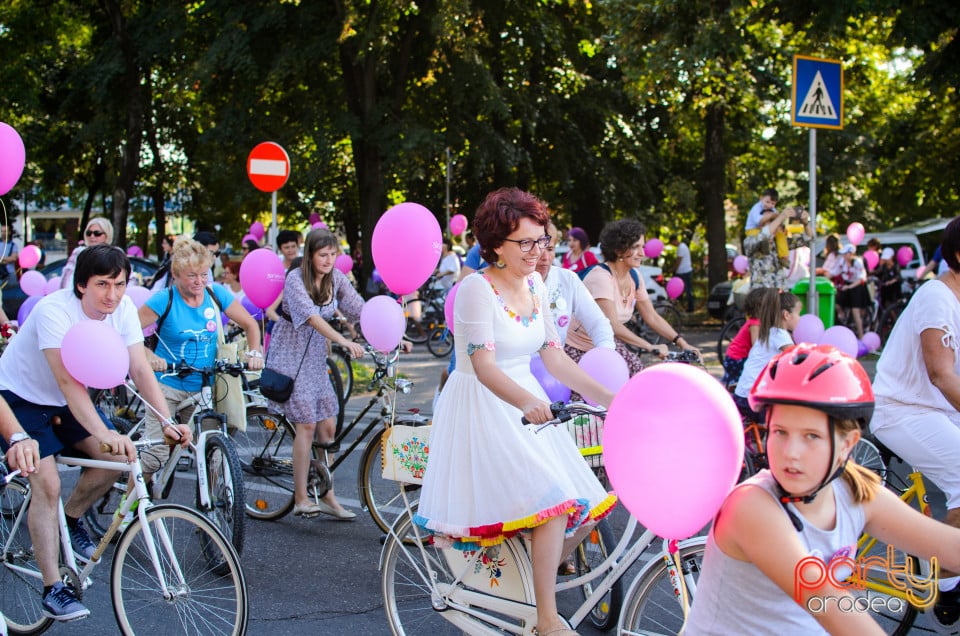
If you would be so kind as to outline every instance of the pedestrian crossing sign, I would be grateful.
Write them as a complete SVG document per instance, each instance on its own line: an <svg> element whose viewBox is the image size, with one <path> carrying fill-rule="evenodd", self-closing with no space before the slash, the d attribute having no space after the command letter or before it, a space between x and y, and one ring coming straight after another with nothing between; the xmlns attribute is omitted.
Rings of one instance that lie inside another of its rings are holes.
<svg viewBox="0 0 960 636"><path fill-rule="evenodd" d="M792 117L792 125L797 126L819 128L842 129L843 103L843 74L841 61L795 55L793 64Z"/></svg>

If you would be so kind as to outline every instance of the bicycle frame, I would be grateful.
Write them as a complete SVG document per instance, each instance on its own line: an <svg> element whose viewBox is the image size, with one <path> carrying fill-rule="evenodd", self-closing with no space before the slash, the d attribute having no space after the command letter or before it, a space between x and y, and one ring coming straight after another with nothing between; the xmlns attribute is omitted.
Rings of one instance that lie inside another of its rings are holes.
<svg viewBox="0 0 960 636"><path fill-rule="evenodd" d="M127 497L107 531L99 542L91 559L81 569L71 546L62 500L58 498L58 520L61 558L64 565L77 576L80 583L85 587L93 570L110 544L125 516L137 505L136 513L140 521L156 576L168 601L172 598L170 590L174 588L167 584L153 537L153 530L147 522L147 511L153 507L144 481L142 469L139 460L132 464L102 460L61 456L56 459L58 464L86 468L96 468L131 473L135 497ZM182 585L185 579L175 556L169 536L162 536L161 541L167 553L167 560L176 566L177 583ZM20 524L25 522L25 515L32 499L32 489L27 494L9 534L10 540L15 536ZM42 579L40 570L5 564L9 568L24 576ZM137 442L138 447L156 443L152 442ZM10 545L4 545L3 550L8 550Z"/></svg>
<svg viewBox="0 0 960 636"><path fill-rule="evenodd" d="M415 538L414 547L399 538L396 527L409 517L402 515L395 521L390 533L410 563L418 563L411 555L411 549L418 549L423 563L427 564L427 572L418 571L421 581L431 590L434 608L447 620L471 634L501 634L501 630L520 635L529 633L529 628L503 620L497 616L509 616L528 625L536 624L536 607L528 603L458 586L465 576L474 571L478 559L485 553L484 549L474 551L471 559L466 559L461 570L453 573L455 580L441 588L436 582L440 579L433 570L425 545L429 535L418 526L412 523ZM631 515L620 540L604 561L583 575L557 583L557 592L582 586L586 583L602 578L594 587L592 592L567 620L574 629L580 625L598 602L659 537L647 528L635 539L638 521ZM516 563L521 584L530 590L526 597L532 598L533 571L525 541L520 540L522 557ZM389 544L385 543L379 563L380 570L384 568L384 557ZM404 491L403 496L408 512L412 513L409 501ZM685 545L691 541L703 541L697 537L681 542ZM664 549L660 556L667 553L664 539ZM457 610L447 614L446 609ZM492 629L487 625L494 625L497 629Z"/></svg>

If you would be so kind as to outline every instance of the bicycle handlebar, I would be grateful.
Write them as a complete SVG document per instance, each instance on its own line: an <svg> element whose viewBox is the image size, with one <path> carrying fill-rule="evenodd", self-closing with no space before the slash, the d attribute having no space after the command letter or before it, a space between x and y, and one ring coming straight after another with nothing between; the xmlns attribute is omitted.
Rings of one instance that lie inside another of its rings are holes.
<svg viewBox="0 0 960 636"><path fill-rule="evenodd" d="M689 350L682 350L678 351L668 351L663 360L670 362L680 362L684 363L701 362L700 358L695 351ZM640 348L638 350L640 354L657 354L657 351Z"/></svg>
<svg viewBox="0 0 960 636"><path fill-rule="evenodd" d="M190 364L183 360L179 362L167 364L166 369L162 374L166 376L175 375L180 378L196 373L204 375L210 375L218 373L228 373L234 376L238 376L249 368L246 363L233 363L222 360L216 360L213 366L203 367L197 367Z"/></svg>
<svg viewBox="0 0 960 636"><path fill-rule="evenodd" d="M596 415L604 418L608 409L600 406L594 406L581 402L571 402L567 403L560 401L550 403L550 408L553 415L554 419L544 423L537 429L538 431L546 426L555 425L568 421L579 415ZM521 424L526 425L531 424L526 417L521 417Z"/></svg>

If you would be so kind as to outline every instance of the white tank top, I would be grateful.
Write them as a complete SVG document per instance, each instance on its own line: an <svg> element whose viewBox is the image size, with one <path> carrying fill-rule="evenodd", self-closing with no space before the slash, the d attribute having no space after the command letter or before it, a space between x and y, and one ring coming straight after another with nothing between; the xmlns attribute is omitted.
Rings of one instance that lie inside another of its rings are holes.
<svg viewBox="0 0 960 636"><path fill-rule="evenodd" d="M781 636L805 636L827 633L813 617L753 564L731 558L718 547L711 528L706 548L701 576L697 585L697 590L684 634L688 636L743 634ZM807 522L794 504L786 504L803 522L803 530L797 534L811 556L817 556L828 562L837 556L855 558L857 541L863 530L865 519L862 505L855 503L851 492L844 479L838 478L831 483L837 511L836 526L831 530L822 530ZM779 501L775 481L767 469L743 483L759 486ZM818 496L826 496L830 490L825 490Z"/></svg>

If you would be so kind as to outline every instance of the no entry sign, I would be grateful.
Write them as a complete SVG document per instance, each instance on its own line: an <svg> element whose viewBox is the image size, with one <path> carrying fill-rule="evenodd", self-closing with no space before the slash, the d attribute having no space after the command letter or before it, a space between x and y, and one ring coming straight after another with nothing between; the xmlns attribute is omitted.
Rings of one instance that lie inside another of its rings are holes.
<svg viewBox="0 0 960 636"><path fill-rule="evenodd" d="M289 176L290 168L289 158L283 147L273 142L261 142L249 154L247 164L247 172L250 180L256 188L264 192L274 192L280 189L286 182Z"/></svg>

